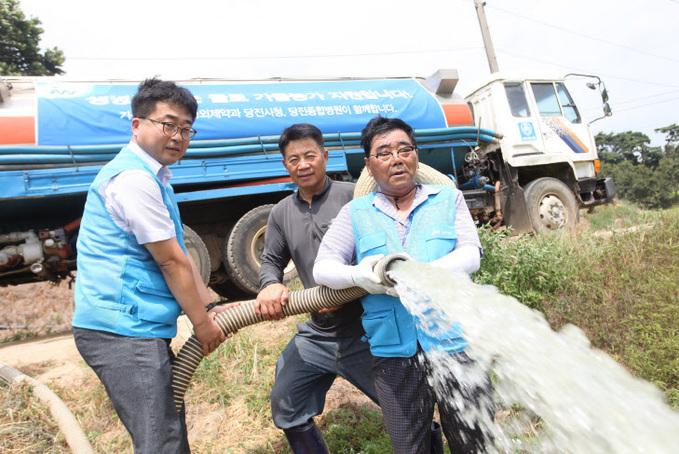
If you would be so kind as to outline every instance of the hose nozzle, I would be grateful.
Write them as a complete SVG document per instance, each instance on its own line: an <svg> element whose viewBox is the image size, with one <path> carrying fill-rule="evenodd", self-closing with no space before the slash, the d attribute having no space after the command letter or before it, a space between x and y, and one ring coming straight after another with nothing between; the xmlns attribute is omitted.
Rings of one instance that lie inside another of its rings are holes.
<svg viewBox="0 0 679 454"><path fill-rule="evenodd" d="M391 254L384 257L377 262L374 267L373 270L380 279L383 285L390 287L393 287L396 283L394 280L387 276L387 273L390 269L393 264L399 261L412 260L407 254L403 253L398 253L394 254Z"/></svg>

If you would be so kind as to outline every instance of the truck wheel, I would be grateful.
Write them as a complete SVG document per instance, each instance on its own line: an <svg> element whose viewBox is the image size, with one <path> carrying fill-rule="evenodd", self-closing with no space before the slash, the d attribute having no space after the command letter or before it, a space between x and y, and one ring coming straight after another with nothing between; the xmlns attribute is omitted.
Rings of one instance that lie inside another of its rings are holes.
<svg viewBox="0 0 679 454"><path fill-rule="evenodd" d="M525 198L529 216L534 230L538 234L562 228L573 229L578 222L579 214L577 202L574 195L567 185L555 178L545 177L533 181L524 188Z"/></svg>
<svg viewBox="0 0 679 454"><path fill-rule="evenodd" d="M211 275L210 281L210 288L214 291L221 297L226 299L231 302L249 300L254 298L251 292L245 292L231 281L222 267L220 266L219 270Z"/></svg>
<svg viewBox="0 0 679 454"><path fill-rule="evenodd" d="M187 251L193 259L198 269L200 275L204 283L207 285L209 281L211 270L211 264L209 254L207 248L197 233L188 226L184 224L184 242Z"/></svg>
<svg viewBox="0 0 679 454"><path fill-rule="evenodd" d="M259 290L259 273L261 266L261 256L263 252L267 220L274 205L269 204L257 207L251 210L238 220L231 231L225 243L223 262L231 282L244 291L255 296ZM289 281L297 275L291 261L284 271L284 283Z"/></svg>

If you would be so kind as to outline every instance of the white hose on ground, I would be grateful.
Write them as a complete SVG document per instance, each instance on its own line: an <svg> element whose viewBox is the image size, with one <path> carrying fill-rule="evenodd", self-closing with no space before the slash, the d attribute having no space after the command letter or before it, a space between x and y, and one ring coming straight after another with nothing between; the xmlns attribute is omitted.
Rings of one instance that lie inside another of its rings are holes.
<svg viewBox="0 0 679 454"><path fill-rule="evenodd" d="M67 443L74 454L94 454L95 452L78 421L60 398L45 385L38 381L25 375L0 360L0 376L6 380L11 384L19 384L23 382L30 384L33 388L33 394L49 407L50 412L57 423L59 428L64 434Z"/></svg>

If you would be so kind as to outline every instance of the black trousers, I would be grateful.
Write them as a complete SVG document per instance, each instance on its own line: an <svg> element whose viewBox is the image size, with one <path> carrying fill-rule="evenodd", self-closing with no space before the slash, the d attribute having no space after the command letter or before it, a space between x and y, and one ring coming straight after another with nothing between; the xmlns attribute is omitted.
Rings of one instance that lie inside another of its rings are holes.
<svg viewBox="0 0 679 454"><path fill-rule="evenodd" d="M435 403L438 404L442 427L452 453L485 453L487 444L493 442L487 426L492 424L494 412L490 379L488 371L480 371L478 365L464 353L454 355L438 352L429 355L419 350L415 356L408 358L395 358L373 357L373 370L377 395L391 440L393 454L426 454L430 452L430 435Z"/></svg>

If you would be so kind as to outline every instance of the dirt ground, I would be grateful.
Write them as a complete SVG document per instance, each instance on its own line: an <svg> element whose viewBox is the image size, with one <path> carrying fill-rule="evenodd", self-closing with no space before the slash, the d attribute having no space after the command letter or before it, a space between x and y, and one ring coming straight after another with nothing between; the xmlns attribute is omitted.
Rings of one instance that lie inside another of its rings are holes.
<svg viewBox="0 0 679 454"><path fill-rule="evenodd" d="M74 344L70 324L73 312L73 292L66 283L55 285L44 283L36 283L10 287L0 287L0 343L0 360L49 386L57 384L63 386L81 384L88 374L96 380L94 373L85 366ZM212 431L208 429L214 425L216 420L232 419L235 415L220 415L210 406L187 407L187 422L189 422L189 436L192 444L201 442L201 438L208 438L212 436ZM358 406L374 405L368 398L346 381L340 378L334 383L327 396L325 414L345 403L350 402ZM173 341L173 345L180 346L190 335L190 323L183 316L178 323L179 329L177 337ZM276 433L275 427L271 426L271 435Z"/></svg>

